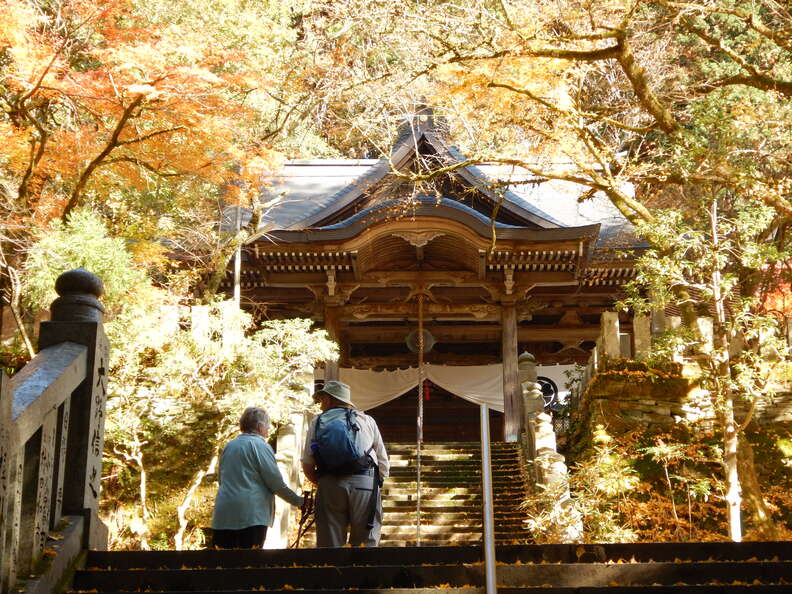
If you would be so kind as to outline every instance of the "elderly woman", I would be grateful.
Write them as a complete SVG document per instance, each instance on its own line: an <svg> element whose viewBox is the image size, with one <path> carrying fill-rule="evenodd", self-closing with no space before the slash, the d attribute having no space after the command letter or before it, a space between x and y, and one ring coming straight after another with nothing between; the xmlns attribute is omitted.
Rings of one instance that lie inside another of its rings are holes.
<svg viewBox="0 0 792 594"><path fill-rule="evenodd" d="M212 523L214 546L220 548L260 548L264 542L268 526L272 525L274 517L274 494L295 506L303 506L303 498L287 487L276 464L274 453L266 440L269 433L269 416L263 408L249 407L243 413L239 422L241 433L226 445L221 456L219 476L220 486L216 497Z"/></svg>

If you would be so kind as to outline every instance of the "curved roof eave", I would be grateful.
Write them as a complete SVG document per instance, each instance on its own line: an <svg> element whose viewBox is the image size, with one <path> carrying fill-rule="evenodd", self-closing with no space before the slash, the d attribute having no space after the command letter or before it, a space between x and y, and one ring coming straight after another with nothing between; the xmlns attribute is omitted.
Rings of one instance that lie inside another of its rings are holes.
<svg viewBox="0 0 792 594"><path fill-rule="evenodd" d="M268 242L277 241L288 243L308 243L341 241L353 238L374 224L390 219L396 220L408 217L440 217L456 221L468 227L482 237L490 237L492 230L491 220L467 206L448 198L438 198L423 195L418 197L418 204L401 216L394 216L392 208L398 204L398 200L386 201L359 213L337 224L317 228L274 230L268 234ZM596 240L600 230L600 224L595 224L577 227L562 227L542 229L533 229L496 223L498 239L509 240L538 241L562 241L580 239Z"/></svg>

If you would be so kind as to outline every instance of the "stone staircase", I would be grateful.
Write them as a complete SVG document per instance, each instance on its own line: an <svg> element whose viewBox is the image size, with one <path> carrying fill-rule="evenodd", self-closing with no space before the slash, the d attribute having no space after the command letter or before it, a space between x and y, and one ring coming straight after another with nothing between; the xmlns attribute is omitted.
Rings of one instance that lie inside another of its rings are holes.
<svg viewBox="0 0 792 594"><path fill-rule="evenodd" d="M480 444L473 442L456 443L430 443L422 445L421 545L435 546L479 543L482 538L481 462ZM391 476L384 484L382 546L416 546L416 506L416 444L387 444L391 466ZM516 544L528 542L529 536L523 527L524 513L518 508L524 498L526 486L521 472L517 444L496 442L491 444L494 510L497 542L501 544Z"/></svg>
<svg viewBox="0 0 792 594"><path fill-rule="evenodd" d="M389 594L484 594L485 572L480 545L447 547L342 548L338 549L88 552L85 570L77 571L70 593L87 592L118 594L131 592L240 594L265 591L281 594L298 589L305 594L381 594L386 588ZM792 542L766 543L683 543L584 545L505 545L497 548L497 582L499 594L530 594L538 589L547 594L780 594L792 592Z"/></svg>

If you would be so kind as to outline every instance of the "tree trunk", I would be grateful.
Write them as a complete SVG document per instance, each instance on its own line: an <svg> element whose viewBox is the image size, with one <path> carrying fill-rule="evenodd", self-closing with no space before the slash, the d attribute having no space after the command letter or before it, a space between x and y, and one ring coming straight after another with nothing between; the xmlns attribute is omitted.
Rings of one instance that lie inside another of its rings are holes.
<svg viewBox="0 0 792 594"><path fill-rule="evenodd" d="M135 459L137 463L140 471L140 475L139 492L141 504L141 511L143 527L140 539L141 549L146 550L150 550L150 546L147 539L148 531L148 519L149 517L147 507L147 473L143 461L143 454L141 450Z"/></svg>
<svg viewBox="0 0 792 594"><path fill-rule="evenodd" d="M744 435L739 435L737 459L739 478L743 491L745 499L749 506L753 524L759 537L763 540L778 541L778 533L761 492L761 487L756 472L752 445Z"/></svg>
<svg viewBox="0 0 792 594"><path fill-rule="evenodd" d="M35 355L35 350L26 327L20 310L21 296L21 282L16 268L8 261L3 244L0 241L0 268L4 271L7 281L5 284L7 285L5 299L10 310L28 354L32 359ZM0 300L4 297L0 295Z"/></svg>
<svg viewBox="0 0 792 594"><path fill-rule="evenodd" d="M730 364L730 339L727 325L725 304L726 296L723 291L721 270L716 264L711 271L712 304L715 310L715 319L712 350L709 358L712 375L711 383L716 404L721 410L722 427L724 436L724 466L727 491L725 498L727 504L729 536L733 542L742 542L742 531L740 513L742 498L738 470L737 456L739 429L734 417L734 397ZM718 202L716 197L712 203L710 218L713 247L716 253L721 250L718 221Z"/></svg>
<svg viewBox="0 0 792 594"><path fill-rule="evenodd" d="M206 469L202 469L195 474L192 482L184 498L177 509L177 513L179 524L179 528L174 537L174 546L175 550L182 550L184 536L188 523L186 517L186 513L190 506L195 493L200 486L205 476L214 472L219 459L219 448L217 445L213 451L212 457Z"/></svg>
<svg viewBox="0 0 792 594"><path fill-rule="evenodd" d="M729 536L733 542L742 542L742 532L740 510L742 500L737 461L738 437L736 423L734 418L733 401L731 397L727 397L724 402L724 465L727 490L725 500L727 504Z"/></svg>

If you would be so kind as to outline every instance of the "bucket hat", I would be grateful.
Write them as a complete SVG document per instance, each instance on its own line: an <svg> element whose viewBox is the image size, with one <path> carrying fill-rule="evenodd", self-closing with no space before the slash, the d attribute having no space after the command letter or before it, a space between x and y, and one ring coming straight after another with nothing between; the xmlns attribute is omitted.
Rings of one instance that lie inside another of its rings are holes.
<svg viewBox="0 0 792 594"><path fill-rule="evenodd" d="M349 386L343 382L332 380L326 380L322 385L322 386L315 391L314 396L323 393L327 394L339 401L350 405L354 405L351 399L351 391Z"/></svg>

